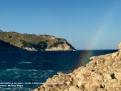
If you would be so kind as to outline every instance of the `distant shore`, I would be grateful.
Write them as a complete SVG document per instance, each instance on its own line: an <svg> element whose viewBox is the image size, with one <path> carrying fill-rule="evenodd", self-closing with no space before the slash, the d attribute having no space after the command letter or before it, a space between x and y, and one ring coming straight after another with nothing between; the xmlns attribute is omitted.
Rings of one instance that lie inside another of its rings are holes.
<svg viewBox="0 0 121 91"><path fill-rule="evenodd" d="M76 50L66 39L57 37L50 35L43 35L27 34L23 33L25 34L23 34L15 32L7 32L1 31L0 34L0 40L8 43L14 46L30 51L72 51Z"/></svg>

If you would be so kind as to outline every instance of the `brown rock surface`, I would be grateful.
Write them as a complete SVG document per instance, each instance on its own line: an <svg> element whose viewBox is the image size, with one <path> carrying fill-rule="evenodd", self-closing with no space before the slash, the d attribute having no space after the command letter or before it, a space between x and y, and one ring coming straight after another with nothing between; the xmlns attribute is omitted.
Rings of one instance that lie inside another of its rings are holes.
<svg viewBox="0 0 121 91"><path fill-rule="evenodd" d="M119 48L119 51L109 54L99 56L91 57L90 59L91 61L84 67L85 66L80 67L72 72L73 73L66 74L60 73L57 75L53 76L53 77L48 79L45 83L33 91L121 91L121 52Z"/></svg>

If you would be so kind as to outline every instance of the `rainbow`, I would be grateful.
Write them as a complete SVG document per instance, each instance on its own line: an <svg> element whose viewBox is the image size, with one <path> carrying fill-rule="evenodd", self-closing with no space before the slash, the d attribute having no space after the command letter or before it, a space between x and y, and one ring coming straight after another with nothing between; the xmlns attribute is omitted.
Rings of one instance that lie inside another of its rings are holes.
<svg viewBox="0 0 121 91"><path fill-rule="evenodd" d="M116 15L116 10L120 8L116 6L118 5L114 4L114 5L110 5L110 6L106 13L104 14L105 16L102 21L103 22L98 22L100 23L96 26L94 26L98 28L95 30L95 32L90 40L91 40L88 44L87 48L91 51L84 52L84 54L80 54L81 58L80 56L80 60L84 60L84 61L80 61L81 66L83 63L81 63L85 61L85 62L89 61L90 60L86 60L93 54L93 51L90 50L95 50L99 45L101 41L103 41L104 34L107 32L111 33L109 32L111 32L109 29L110 26L114 16L115 13Z"/></svg>

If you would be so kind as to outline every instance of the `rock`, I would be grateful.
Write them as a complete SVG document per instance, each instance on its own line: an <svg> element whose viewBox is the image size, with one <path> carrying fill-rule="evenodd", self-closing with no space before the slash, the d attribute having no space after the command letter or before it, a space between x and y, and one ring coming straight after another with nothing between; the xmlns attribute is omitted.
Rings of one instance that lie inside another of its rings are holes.
<svg viewBox="0 0 121 91"><path fill-rule="evenodd" d="M44 85L42 85L36 89L34 90L37 91L121 91L121 52L119 51L109 54L103 55L92 57L89 59L91 60L86 66L80 67L79 68L74 70L72 73L66 74L61 73L53 77L46 81ZM58 84L54 84L48 85L47 82L52 83L54 82L61 83L60 85ZM44 90L41 88L45 88ZM121 49L120 47L119 50Z"/></svg>
<svg viewBox="0 0 121 91"><path fill-rule="evenodd" d="M74 86L70 86L68 91L80 91L80 89L79 88Z"/></svg>
<svg viewBox="0 0 121 91"><path fill-rule="evenodd" d="M38 51L36 49L32 47L33 48L27 47L22 48L25 49L29 51Z"/></svg>

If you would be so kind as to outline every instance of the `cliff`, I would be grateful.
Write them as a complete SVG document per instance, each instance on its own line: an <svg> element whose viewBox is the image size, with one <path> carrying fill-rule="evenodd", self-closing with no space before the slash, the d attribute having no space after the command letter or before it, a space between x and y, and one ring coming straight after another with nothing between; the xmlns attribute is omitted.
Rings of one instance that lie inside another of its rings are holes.
<svg viewBox="0 0 121 91"><path fill-rule="evenodd" d="M31 51L39 51L37 50L46 51L68 51L75 50L75 48L68 42L66 42L68 41L62 38L59 38L54 36L48 35L42 35L26 34L22 34L15 32L5 32L1 31L0 34L0 40L10 43L10 44L15 46L21 48Z"/></svg>
<svg viewBox="0 0 121 91"><path fill-rule="evenodd" d="M48 79L45 83L33 91L121 91L121 43L119 46L119 50L116 52L104 55L91 57L90 60L90 61L87 65L79 67L79 68L75 70L71 73L67 74L60 73L57 75L53 76L53 77Z"/></svg>

